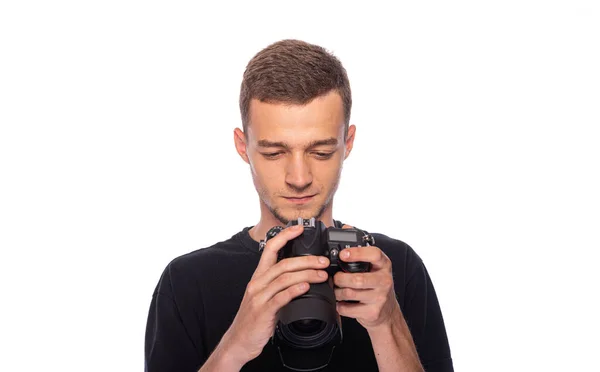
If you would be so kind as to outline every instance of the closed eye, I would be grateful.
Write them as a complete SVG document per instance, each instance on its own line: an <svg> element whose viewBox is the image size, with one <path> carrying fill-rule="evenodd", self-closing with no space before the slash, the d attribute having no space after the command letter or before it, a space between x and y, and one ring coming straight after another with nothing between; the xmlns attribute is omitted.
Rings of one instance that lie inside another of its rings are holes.
<svg viewBox="0 0 600 372"><path fill-rule="evenodd" d="M320 159L327 159L331 158L331 156L335 153L333 153L315 152L314 154Z"/></svg>
<svg viewBox="0 0 600 372"><path fill-rule="evenodd" d="M262 153L263 156L268 159L272 159L276 157L281 154L283 153L281 152L276 152L274 153Z"/></svg>
<svg viewBox="0 0 600 372"><path fill-rule="evenodd" d="M313 152L313 153L317 158L321 160L325 160L331 158L335 152L327 153L329 152ZM274 159L278 157L280 155L284 153L282 152L274 152L272 153L262 153L263 156L268 159Z"/></svg>

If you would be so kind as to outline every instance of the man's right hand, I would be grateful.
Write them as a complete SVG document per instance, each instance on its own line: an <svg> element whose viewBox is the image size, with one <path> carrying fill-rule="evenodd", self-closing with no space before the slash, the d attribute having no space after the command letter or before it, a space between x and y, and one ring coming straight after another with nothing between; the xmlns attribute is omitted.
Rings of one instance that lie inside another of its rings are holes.
<svg viewBox="0 0 600 372"><path fill-rule="evenodd" d="M273 334L278 318L278 311L293 299L307 292L309 288L309 283L320 283L328 280L328 274L324 271L329 265L329 261L326 257L313 255L289 258L277 262L278 251L290 240L300 235L305 230L301 224L284 229L274 237L268 240L256 269L247 287L238 312L226 334L230 349L233 357L239 360L242 365L260 355L264 347Z"/></svg>

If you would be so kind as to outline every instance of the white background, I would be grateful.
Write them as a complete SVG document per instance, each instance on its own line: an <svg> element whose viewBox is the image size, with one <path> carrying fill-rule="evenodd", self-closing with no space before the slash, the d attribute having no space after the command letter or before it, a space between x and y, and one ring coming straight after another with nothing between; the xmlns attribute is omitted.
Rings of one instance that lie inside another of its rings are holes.
<svg viewBox="0 0 600 372"><path fill-rule="evenodd" d="M407 2L391 5L375 2L256 2L207 5L194 2L118 1L4 1L0 7L0 292L0 371L141 371L145 323L153 289L165 265L177 256L221 241L259 220L258 201L247 166L233 149L233 128L241 126L238 108L239 85L245 65L257 51L282 38L298 38L324 46L340 58L347 69L353 91L352 123L358 125L355 147L345 166L334 209L334 218L408 242L424 260L438 291L457 371L548 371L599 370L598 251L600 247L599 147L600 103L600 4L596 1L461 1Z"/></svg>

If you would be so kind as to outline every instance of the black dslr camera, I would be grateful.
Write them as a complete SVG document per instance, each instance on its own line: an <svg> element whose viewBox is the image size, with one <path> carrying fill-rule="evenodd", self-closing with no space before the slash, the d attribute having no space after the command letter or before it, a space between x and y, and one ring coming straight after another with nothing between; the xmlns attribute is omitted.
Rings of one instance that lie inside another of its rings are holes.
<svg viewBox="0 0 600 372"><path fill-rule="evenodd" d="M284 259L307 255L326 256L330 261L330 266L325 269L330 276L327 282L311 284L308 292L294 299L280 310L276 327L271 342L277 349L284 366L295 371L312 371L328 366L335 348L342 343L342 333L341 320L337 312L333 281L333 275L339 271L354 273L371 271L370 262L344 262L338 259L340 253L344 248L373 245L374 241L373 237L365 231L357 229L344 229L332 227L327 228L322 221L318 221L314 218L308 219L299 218L288 223L286 227L300 224L304 226L304 233L289 241L278 253L278 262ZM266 241L277 235L285 227L275 226L267 232ZM267 243L262 240L261 249Z"/></svg>

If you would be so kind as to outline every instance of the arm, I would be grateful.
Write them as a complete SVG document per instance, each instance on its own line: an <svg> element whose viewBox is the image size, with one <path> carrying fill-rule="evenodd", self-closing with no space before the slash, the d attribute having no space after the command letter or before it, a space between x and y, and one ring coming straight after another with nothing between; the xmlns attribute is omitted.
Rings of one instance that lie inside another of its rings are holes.
<svg viewBox="0 0 600 372"><path fill-rule="evenodd" d="M423 262L407 244L404 259L396 254L402 251L388 249L391 259L376 246L346 248L340 255L340 259L347 261L371 262L372 268L371 272L357 273L337 272L335 276L337 306L339 315L355 318L368 331L380 370L397 371L399 366L403 366L403 371L453 372L453 367L443 319L435 291ZM349 303L345 300L359 301L359 303ZM392 259L398 264L392 265Z"/></svg>
<svg viewBox="0 0 600 372"><path fill-rule="evenodd" d="M402 313L413 338L415 346L424 369L429 372L453 372L453 366L449 344L441 309L433 284L425 266L418 256L414 252L415 270L405 283L405 292L403 297L399 297Z"/></svg>
<svg viewBox="0 0 600 372"><path fill-rule="evenodd" d="M328 260L321 260L316 256L295 257L278 262L278 252L288 241L302 233L303 225L292 228L287 228L267 242L257 267L246 289L237 313L231 325L221 338L218 345L211 351L204 330L211 326L210 320L205 320L203 301L200 291L192 285L186 285L185 274L180 274L172 280L171 275L178 271L170 265L164 273L153 297L146 330L146 372L173 371L189 372L204 371L238 371L248 362L258 357L273 334L277 320L277 312L292 300L308 291L310 283L321 283L327 280L327 276L317 275L330 265Z"/></svg>
<svg viewBox="0 0 600 372"><path fill-rule="evenodd" d="M393 317L394 321L376 328L368 330L380 372L395 371L403 371L420 372L424 371L419 359L414 342L404 318L398 307L398 311Z"/></svg>
<svg viewBox="0 0 600 372"><path fill-rule="evenodd" d="M172 266L168 265L163 272L154 292L149 309L146 326L144 355L145 363L145 372L178 371L195 372L207 358L203 341L197 334L191 333L189 329L202 327L196 323L196 314L178 306L173 289Z"/></svg>
<svg viewBox="0 0 600 372"><path fill-rule="evenodd" d="M243 366L249 361L247 360L235 358L237 356L245 355L243 353L236 351L234 345L230 341L230 336L226 332L222 339L203 366L202 366L198 372L234 372L240 371Z"/></svg>
<svg viewBox="0 0 600 372"><path fill-rule="evenodd" d="M365 246L367 247L347 248L339 255L342 260L368 262L372 263L372 271L360 273L349 273L339 272L335 274L334 281L340 287L335 290L338 301L337 308L340 315L354 317L368 332L377 362L379 371L423 372L423 369L410 330L405 320L397 298L392 272L392 263L389 257L379 248L375 246ZM358 300L358 303L349 303L345 300Z"/></svg>
<svg viewBox="0 0 600 372"><path fill-rule="evenodd" d="M145 339L145 372L174 371L195 371L205 358L201 345L196 345L190 338L177 307L171 297L167 294L157 292L153 295L147 321Z"/></svg>
<svg viewBox="0 0 600 372"><path fill-rule="evenodd" d="M391 317L392 321L367 330L369 334L380 371L406 371L453 372L453 365L443 318L435 290L427 270L421 260L415 255L416 263L414 272L406 283L405 295L401 297L396 296L395 306ZM399 301L402 297L403 301Z"/></svg>
<svg viewBox="0 0 600 372"><path fill-rule="evenodd" d="M236 348L230 340L229 332L226 332L217 346L208 359L202 351L204 348L198 342L194 342L190 339L189 334L182 320L182 315L170 293L159 292L159 290L170 291L170 277L166 273L161 279L157 290L153 296L148 317L146 332L145 365L145 372L174 371L197 371L197 367L201 365L200 372L209 372L213 371L224 372L239 371L250 360L242 359L246 354Z"/></svg>

